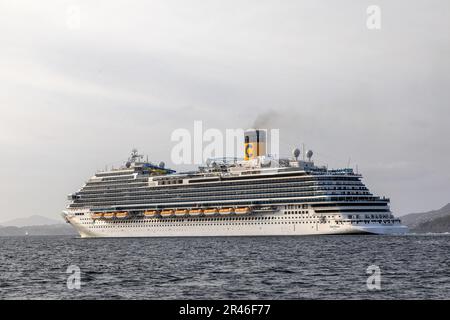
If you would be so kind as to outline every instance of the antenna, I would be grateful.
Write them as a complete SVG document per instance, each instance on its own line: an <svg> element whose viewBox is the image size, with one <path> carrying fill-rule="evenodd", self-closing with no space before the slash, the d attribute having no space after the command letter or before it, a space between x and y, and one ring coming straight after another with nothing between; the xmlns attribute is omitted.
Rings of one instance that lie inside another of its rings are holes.
<svg viewBox="0 0 450 320"><path fill-rule="evenodd" d="M349 157L348 164L347 163L347 168L349 168L350 167L351 157Z"/></svg>
<svg viewBox="0 0 450 320"><path fill-rule="evenodd" d="M302 143L302 150L303 150L302 154L303 162L305 159L305 152L306 148L305 150L305 145L306 144Z"/></svg>

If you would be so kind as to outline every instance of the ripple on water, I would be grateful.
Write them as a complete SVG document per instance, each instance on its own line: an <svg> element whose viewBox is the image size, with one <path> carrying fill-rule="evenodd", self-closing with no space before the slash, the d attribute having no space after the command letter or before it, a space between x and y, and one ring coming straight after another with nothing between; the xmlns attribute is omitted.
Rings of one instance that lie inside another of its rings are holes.
<svg viewBox="0 0 450 320"><path fill-rule="evenodd" d="M176 299L336 299L450 299L450 277L448 265L450 248L448 236L424 235L418 236L410 235L403 237L326 236L296 237L180 238L151 239L81 239L69 237L4 237L0 250L0 297L6 299ZM366 284L368 266L374 264L381 268L381 291L368 291ZM80 266L82 286L80 290L67 290L68 265Z"/></svg>

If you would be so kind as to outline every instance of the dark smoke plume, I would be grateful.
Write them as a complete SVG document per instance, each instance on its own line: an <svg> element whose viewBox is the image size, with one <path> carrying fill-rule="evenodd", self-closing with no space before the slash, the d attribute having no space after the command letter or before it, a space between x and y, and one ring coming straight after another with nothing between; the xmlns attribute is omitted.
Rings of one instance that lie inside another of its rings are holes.
<svg viewBox="0 0 450 320"><path fill-rule="evenodd" d="M259 129L269 129L273 128L274 123L277 117L278 118L279 117L279 113L273 110L270 110L259 114L255 120L252 128Z"/></svg>

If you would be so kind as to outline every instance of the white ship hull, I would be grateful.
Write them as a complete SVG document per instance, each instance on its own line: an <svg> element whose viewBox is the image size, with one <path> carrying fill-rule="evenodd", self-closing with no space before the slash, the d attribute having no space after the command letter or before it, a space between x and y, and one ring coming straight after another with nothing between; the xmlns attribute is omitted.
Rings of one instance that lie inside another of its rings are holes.
<svg viewBox="0 0 450 320"><path fill-rule="evenodd" d="M282 215L273 216L281 220L266 220L246 222L236 221L224 218L218 221L208 221L212 219L206 216L202 222L176 218L169 222L164 218L143 219L112 223L107 220L92 221L88 219L82 220L77 216L68 217L68 221L79 233L82 238L104 238L127 237L208 237L253 236L290 236L313 235L371 234L385 234L390 235L403 234L407 232L407 228L399 224L386 224L382 225L378 223L353 224L349 223L337 224L333 221L325 223L316 222L302 218L293 218L284 220Z"/></svg>

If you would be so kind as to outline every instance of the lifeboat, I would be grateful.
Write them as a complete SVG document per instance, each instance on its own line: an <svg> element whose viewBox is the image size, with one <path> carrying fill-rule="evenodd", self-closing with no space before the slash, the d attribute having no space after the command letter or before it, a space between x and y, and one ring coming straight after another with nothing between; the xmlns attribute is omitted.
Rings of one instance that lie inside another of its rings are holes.
<svg viewBox="0 0 450 320"><path fill-rule="evenodd" d="M204 210L204 214L208 216L210 215L214 215L218 213L218 209L214 208L210 209L206 209Z"/></svg>
<svg viewBox="0 0 450 320"><path fill-rule="evenodd" d="M128 217L128 212L120 212L116 213L116 218L124 218Z"/></svg>
<svg viewBox="0 0 450 320"><path fill-rule="evenodd" d="M93 213L92 216L93 219L99 219L103 217L103 213Z"/></svg>
<svg viewBox="0 0 450 320"><path fill-rule="evenodd" d="M161 211L161 216L164 217L169 217L173 215L174 214L174 210L170 209L166 209L166 210Z"/></svg>
<svg viewBox="0 0 450 320"><path fill-rule="evenodd" d="M111 219L114 218L115 214L114 212L107 212L109 213L104 213L103 217L107 219Z"/></svg>
<svg viewBox="0 0 450 320"><path fill-rule="evenodd" d="M157 215L158 213L158 211L154 210L148 210L144 212L144 216L147 217L153 217Z"/></svg>
<svg viewBox="0 0 450 320"><path fill-rule="evenodd" d="M203 210L201 209L192 209L189 211L189 215L194 216L198 216L202 214L203 212Z"/></svg>
<svg viewBox="0 0 450 320"><path fill-rule="evenodd" d="M224 215L228 215L233 213L234 211L234 209L232 208L223 208L219 210L219 214Z"/></svg>
<svg viewBox="0 0 450 320"><path fill-rule="evenodd" d="M247 214L251 212L251 209L248 207L245 207L241 208L236 208L235 211L236 214Z"/></svg>
<svg viewBox="0 0 450 320"><path fill-rule="evenodd" d="M179 217L186 216L188 214L188 210L184 209L179 209L175 211L175 215Z"/></svg>

